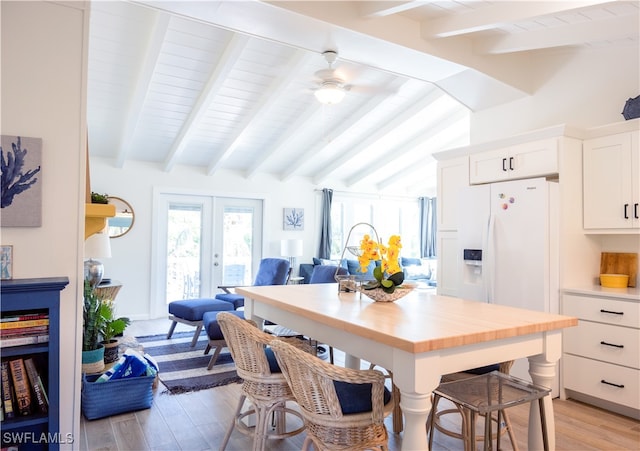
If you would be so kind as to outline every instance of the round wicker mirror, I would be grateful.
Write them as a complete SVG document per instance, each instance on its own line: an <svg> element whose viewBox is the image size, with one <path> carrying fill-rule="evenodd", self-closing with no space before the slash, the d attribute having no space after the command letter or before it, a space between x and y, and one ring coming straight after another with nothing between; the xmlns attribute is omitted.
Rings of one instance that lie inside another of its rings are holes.
<svg viewBox="0 0 640 451"><path fill-rule="evenodd" d="M126 201L118 197L108 196L108 202L116 207L116 216L108 218L108 232L110 237L113 238L121 237L130 231L135 221L135 215L132 206Z"/></svg>

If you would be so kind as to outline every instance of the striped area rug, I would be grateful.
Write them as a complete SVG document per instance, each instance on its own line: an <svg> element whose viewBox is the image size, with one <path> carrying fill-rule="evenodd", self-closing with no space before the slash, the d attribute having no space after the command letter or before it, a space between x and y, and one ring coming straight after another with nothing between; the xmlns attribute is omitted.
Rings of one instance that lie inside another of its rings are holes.
<svg viewBox="0 0 640 451"><path fill-rule="evenodd" d="M159 364L159 379L166 386L169 393L174 394L201 390L236 382L241 380L237 375L233 361L227 349L224 348L212 370L206 370L212 351L205 356L204 352L207 342L206 334L202 333L195 347L191 349L190 345L194 332L180 332L173 334L172 339L166 339L166 334L142 337L136 337L137 342L144 347L144 351L154 358Z"/></svg>

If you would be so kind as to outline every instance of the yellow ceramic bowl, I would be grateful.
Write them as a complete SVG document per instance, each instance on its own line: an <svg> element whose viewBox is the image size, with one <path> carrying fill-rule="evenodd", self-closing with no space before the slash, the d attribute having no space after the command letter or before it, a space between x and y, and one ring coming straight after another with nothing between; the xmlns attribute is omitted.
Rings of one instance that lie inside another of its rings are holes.
<svg viewBox="0 0 640 451"><path fill-rule="evenodd" d="M625 274L600 274L600 280L601 286L605 287L614 288L626 288L628 284L629 276Z"/></svg>

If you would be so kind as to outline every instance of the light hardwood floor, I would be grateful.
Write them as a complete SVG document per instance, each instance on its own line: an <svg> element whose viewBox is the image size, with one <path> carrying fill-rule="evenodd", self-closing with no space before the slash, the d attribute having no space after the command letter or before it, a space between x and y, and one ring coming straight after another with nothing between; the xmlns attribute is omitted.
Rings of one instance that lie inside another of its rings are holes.
<svg viewBox="0 0 640 451"><path fill-rule="evenodd" d="M80 450L103 450L126 451L149 450L217 450L233 415L240 392L240 384L232 384L203 391L174 395L164 394L161 383L154 392L154 403L150 409L118 415L103 419L89 421L82 418L79 442ZM575 401L554 399L557 450L581 451L586 450L640 450L640 422ZM528 406L517 406L509 410L519 447L522 451L527 449ZM169 320L134 322L127 330L127 335L140 336L168 332ZM269 442L269 450L300 450L305 433L289 439ZM463 450L462 442L436 432L434 439L434 450ZM242 451L251 449L251 438L234 431L227 449ZM392 419L387 417L386 424L390 434L389 451L400 450L403 434L392 434ZM506 436L501 443L506 451L512 447ZM340 365L342 354L336 351L336 359ZM193 330L179 324L178 330Z"/></svg>

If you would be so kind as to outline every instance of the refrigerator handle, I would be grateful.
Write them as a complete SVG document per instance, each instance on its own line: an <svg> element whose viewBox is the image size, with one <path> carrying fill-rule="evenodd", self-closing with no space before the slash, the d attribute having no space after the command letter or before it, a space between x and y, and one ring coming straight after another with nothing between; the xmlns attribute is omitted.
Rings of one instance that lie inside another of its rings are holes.
<svg viewBox="0 0 640 451"><path fill-rule="evenodd" d="M484 282L485 299L487 303L492 303L494 298L494 284L495 262L495 214L490 214L485 236L485 243L483 243L483 247L486 251L483 258L484 262L483 267L485 283Z"/></svg>

